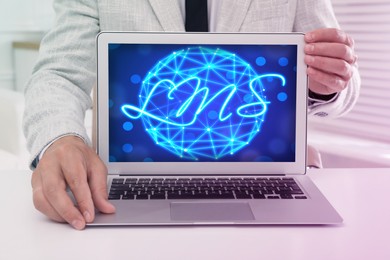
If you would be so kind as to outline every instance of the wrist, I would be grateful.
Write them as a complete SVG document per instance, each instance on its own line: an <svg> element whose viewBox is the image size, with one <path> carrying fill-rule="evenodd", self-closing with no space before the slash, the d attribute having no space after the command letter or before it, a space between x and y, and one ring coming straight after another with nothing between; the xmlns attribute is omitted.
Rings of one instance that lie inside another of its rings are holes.
<svg viewBox="0 0 390 260"><path fill-rule="evenodd" d="M63 142L81 142L85 144L86 144L85 140L80 136L76 134L71 133L69 134L65 134L58 137L53 140L46 145L42 150L34 161L35 166L36 168L39 162L42 158L46 151L55 144L59 144Z"/></svg>

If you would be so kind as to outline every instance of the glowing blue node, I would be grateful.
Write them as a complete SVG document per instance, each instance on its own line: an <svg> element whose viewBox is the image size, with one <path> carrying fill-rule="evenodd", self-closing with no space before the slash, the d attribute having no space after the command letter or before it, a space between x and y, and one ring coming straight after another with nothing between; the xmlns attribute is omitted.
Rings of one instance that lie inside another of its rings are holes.
<svg viewBox="0 0 390 260"><path fill-rule="evenodd" d="M289 62L289 60L287 58L283 57L282 56L279 60L279 65L283 67L287 66Z"/></svg>
<svg viewBox="0 0 390 260"><path fill-rule="evenodd" d="M122 146L122 150L126 153L131 153L133 150L133 146L130 144L125 144Z"/></svg>
<svg viewBox="0 0 390 260"><path fill-rule="evenodd" d="M235 75L234 71L228 71L226 74L226 78L232 80L230 79L234 79Z"/></svg>
<svg viewBox="0 0 390 260"><path fill-rule="evenodd" d="M208 118L212 120L214 120L218 118L218 113L215 111L213 110L208 113Z"/></svg>
<svg viewBox="0 0 390 260"><path fill-rule="evenodd" d="M244 100L247 104L248 103L254 102L253 101L254 98L252 94L247 94L244 96Z"/></svg>
<svg viewBox="0 0 390 260"><path fill-rule="evenodd" d="M284 92L280 92L277 96L278 100L282 102L286 101L288 97L288 95Z"/></svg>
<svg viewBox="0 0 390 260"><path fill-rule="evenodd" d="M256 59L256 64L259 66L264 66L266 63L266 59L263 57L261 56Z"/></svg>
<svg viewBox="0 0 390 260"><path fill-rule="evenodd" d="M274 78L285 85L285 78L279 74L268 74L258 75L251 66L237 55L220 49L213 49L201 47L192 47L182 50L178 50L157 62L143 80L139 95L139 104L126 104L121 107L123 114L131 120L142 120L145 129L151 129L146 132L156 144L179 157L197 161L201 158L216 160L230 154L234 154L249 144L260 131L269 103L262 93L266 88L267 78Z"/></svg>
<svg viewBox="0 0 390 260"><path fill-rule="evenodd" d="M133 124L130 122L125 122L123 125L123 129L126 131L131 131L133 128Z"/></svg>
<svg viewBox="0 0 390 260"><path fill-rule="evenodd" d="M137 84L141 82L141 77L137 74L133 74L135 75L132 75L130 79L133 84Z"/></svg>

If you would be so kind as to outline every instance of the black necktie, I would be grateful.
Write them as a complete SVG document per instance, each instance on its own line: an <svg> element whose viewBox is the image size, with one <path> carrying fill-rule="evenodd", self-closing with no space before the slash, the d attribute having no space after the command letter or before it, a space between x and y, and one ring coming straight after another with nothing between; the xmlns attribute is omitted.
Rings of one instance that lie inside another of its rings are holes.
<svg viewBox="0 0 390 260"><path fill-rule="evenodd" d="M208 19L207 0L186 0L185 5L186 18L185 21L185 28L187 32L207 32L208 30Z"/></svg>

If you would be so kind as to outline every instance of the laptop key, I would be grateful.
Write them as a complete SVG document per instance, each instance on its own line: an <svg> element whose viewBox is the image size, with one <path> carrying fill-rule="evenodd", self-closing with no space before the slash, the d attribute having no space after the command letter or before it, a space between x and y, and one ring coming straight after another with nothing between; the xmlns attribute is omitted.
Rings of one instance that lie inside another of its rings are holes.
<svg viewBox="0 0 390 260"><path fill-rule="evenodd" d="M110 191L125 191L130 190L130 187L128 186L122 186L120 187L111 187Z"/></svg>
<svg viewBox="0 0 390 260"><path fill-rule="evenodd" d="M119 196L124 194L124 191L110 191L109 196Z"/></svg>
<svg viewBox="0 0 390 260"><path fill-rule="evenodd" d="M195 199L194 195L188 195L172 194L168 194L168 199Z"/></svg>
<svg viewBox="0 0 390 260"><path fill-rule="evenodd" d="M137 183L137 180L139 179L133 178L127 178L125 182L125 184L133 184Z"/></svg>
<svg viewBox="0 0 390 260"><path fill-rule="evenodd" d="M264 194L256 193L258 194L254 194L252 195L254 199L266 199L265 195Z"/></svg>
<svg viewBox="0 0 390 260"><path fill-rule="evenodd" d="M138 200L146 200L150 197L146 194L139 194L141 195L137 195L136 198Z"/></svg>
<svg viewBox="0 0 390 260"><path fill-rule="evenodd" d="M302 190L294 190L288 193L291 193L289 194L295 195L299 195L304 194Z"/></svg>
<svg viewBox="0 0 390 260"><path fill-rule="evenodd" d="M121 195L109 195L108 198L108 200L120 200L121 199Z"/></svg>
<svg viewBox="0 0 390 260"><path fill-rule="evenodd" d="M220 198L225 199L233 199L235 198L233 193L228 191L222 191L220 197Z"/></svg>
<svg viewBox="0 0 390 260"><path fill-rule="evenodd" d="M280 194L280 198L283 199L293 199L293 196L289 194Z"/></svg>
<svg viewBox="0 0 390 260"><path fill-rule="evenodd" d="M122 200L134 200L135 196L136 195L131 194L127 194L122 196Z"/></svg>
<svg viewBox="0 0 390 260"><path fill-rule="evenodd" d="M248 194L244 192L236 192L236 194L235 194L237 199L250 199L252 198L251 195Z"/></svg>
<svg viewBox="0 0 390 260"><path fill-rule="evenodd" d="M124 178L114 178L112 181L113 184L123 184L125 180Z"/></svg>
<svg viewBox="0 0 390 260"><path fill-rule="evenodd" d="M150 199L153 200L165 200L166 198L165 194L152 194L154 195L150 195Z"/></svg>

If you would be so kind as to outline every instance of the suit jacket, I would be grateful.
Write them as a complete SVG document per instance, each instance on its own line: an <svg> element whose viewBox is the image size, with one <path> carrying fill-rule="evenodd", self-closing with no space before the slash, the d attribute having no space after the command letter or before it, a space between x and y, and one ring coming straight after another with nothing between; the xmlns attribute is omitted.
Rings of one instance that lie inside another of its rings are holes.
<svg viewBox="0 0 390 260"><path fill-rule="evenodd" d="M24 119L24 130L31 156L31 161L54 139L67 134L75 134L87 141L88 137L84 125L84 115L86 110L92 106L90 95L91 90L96 80L95 70L96 66L95 43L95 37L101 31L184 31L184 21L179 4L179 0L54 0L54 8L57 14L56 23L52 30L47 33L41 43L40 56L32 77L26 87L26 107ZM329 0L221 0L216 21L216 31L225 32L305 32L324 27L339 27ZM323 104L319 102L309 102L309 115L327 116L339 116L350 110L357 99L360 84L358 72L354 74L349 87L340 93L334 101Z"/></svg>

